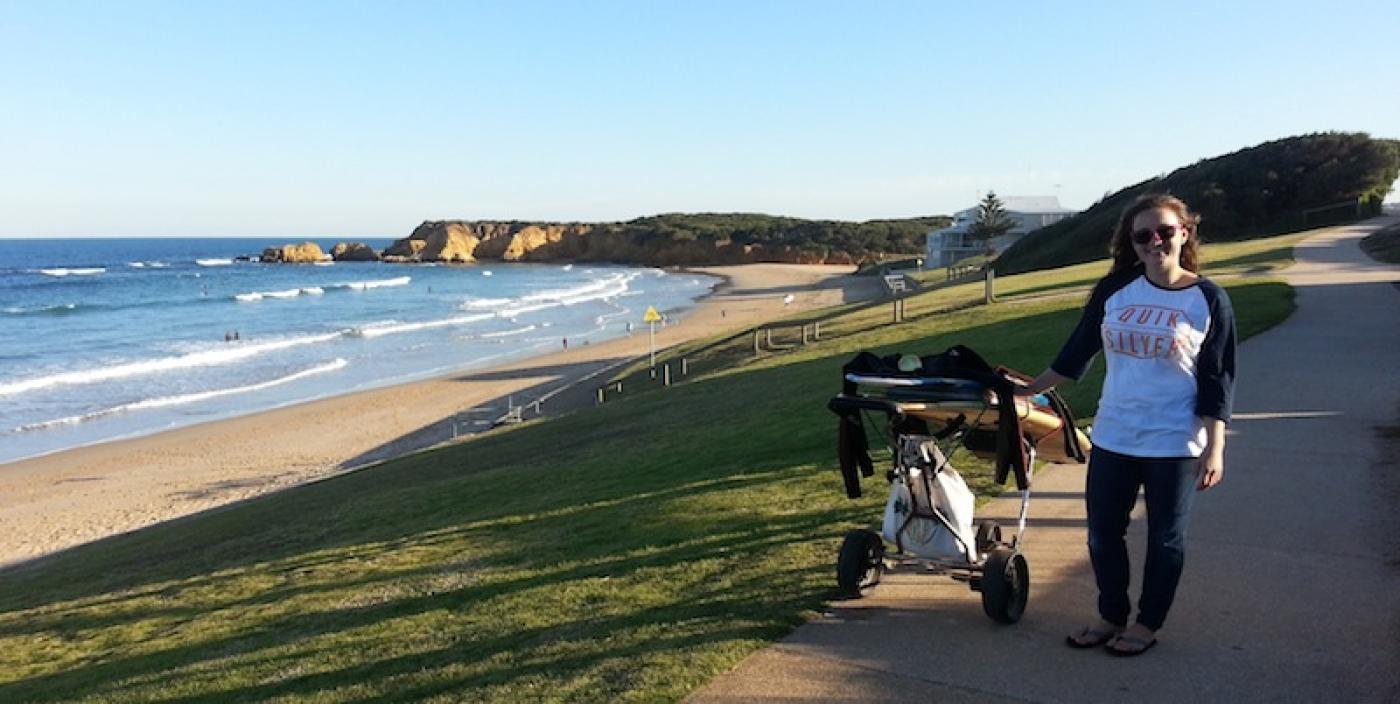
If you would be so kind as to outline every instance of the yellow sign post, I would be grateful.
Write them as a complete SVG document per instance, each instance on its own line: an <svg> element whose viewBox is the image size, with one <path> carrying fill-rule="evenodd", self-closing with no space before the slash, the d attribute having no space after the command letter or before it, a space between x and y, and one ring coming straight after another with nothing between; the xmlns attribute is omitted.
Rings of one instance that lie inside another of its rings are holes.
<svg viewBox="0 0 1400 704"><path fill-rule="evenodd" d="M650 365L653 370L655 367L656 348L655 345L655 324L663 319L653 306L648 306L643 318L643 322L648 323L650 327Z"/></svg>

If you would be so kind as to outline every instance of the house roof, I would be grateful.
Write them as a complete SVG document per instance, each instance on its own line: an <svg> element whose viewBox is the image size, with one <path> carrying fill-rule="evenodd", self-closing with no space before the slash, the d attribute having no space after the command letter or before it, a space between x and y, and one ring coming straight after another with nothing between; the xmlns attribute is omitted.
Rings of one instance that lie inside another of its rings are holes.
<svg viewBox="0 0 1400 704"><path fill-rule="evenodd" d="M1057 196L1008 196L999 198L1008 212L1032 213L1064 213L1075 212L1060 205Z"/></svg>

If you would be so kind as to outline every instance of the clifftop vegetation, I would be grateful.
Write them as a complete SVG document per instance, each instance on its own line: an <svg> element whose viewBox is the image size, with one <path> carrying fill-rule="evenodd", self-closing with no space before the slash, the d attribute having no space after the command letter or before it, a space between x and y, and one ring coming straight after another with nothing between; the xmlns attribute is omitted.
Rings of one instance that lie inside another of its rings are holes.
<svg viewBox="0 0 1400 704"><path fill-rule="evenodd" d="M1123 208L1142 193L1166 191L1180 197L1202 216L1200 230L1204 242L1241 240L1283 233L1379 213L1380 204L1400 173L1400 141L1372 138L1364 133L1327 132L1281 139L1205 160L1109 194L1085 212L1035 231L1004 252L993 264L998 273L1004 274L1069 265L1105 257L1115 221Z"/></svg>
<svg viewBox="0 0 1400 704"><path fill-rule="evenodd" d="M603 261L626 262L656 266L740 264L758 262L857 264L922 253L925 234L950 222L947 216L853 222L801 219L754 214L664 214L618 223L555 223L512 221L435 221L422 223L410 236L391 245L384 253L388 260L465 262L480 259L501 259L509 261Z"/></svg>

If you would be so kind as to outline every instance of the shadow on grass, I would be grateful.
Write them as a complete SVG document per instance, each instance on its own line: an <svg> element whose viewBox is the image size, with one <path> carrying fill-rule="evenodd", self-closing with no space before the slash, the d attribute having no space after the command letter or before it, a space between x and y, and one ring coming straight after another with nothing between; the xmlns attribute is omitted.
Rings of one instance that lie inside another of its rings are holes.
<svg viewBox="0 0 1400 704"><path fill-rule="evenodd" d="M447 637L451 645L427 650L408 648L409 652L356 665L254 686L218 689L206 696L241 700L320 691L450 665L468 670L470 674L419 689L425 693L451 687L486 685L527 679L534 673L594 665L600 660L664 652L674 647L734 639L771 638L797 622L794 608L813 607L829 593L803 584L811 568L752 574L746 581L715 586L699 580L686 597L663 606L612 616L583 615L545 626L517 628L491 638ZM509 595L559 587L587 579L630 579L645 571L685 565L735 553L752 553L810 539L833 521L850 520L850 509L794 515L777 523L738 525L729 533L634 556L609 554L637 546L600 546L590 554L578 556L578 566L555 569L535 565L535 572L524 578L492 579L489 568L479 582L439 593L404 596L365 606L292 614L226 635L128 656L110 655L93 663L0 686L0 701L39 701L98 694L122 697L121 681L138 677L144 686L186 678L185 667L234 658L231 667L249 666L236 660L245 656L263 666L268 654L290 647L295 651L288 659L322 658L322 654L299 647L324 635L345 634L437 613L453 613ZM692 624L698 620L717 624L680 639L641 637L622 647L570 658L535 657L528 666L513 662L511 655L573 640L583 641L625 634L649 624ZM206 613L282 601L307 588L261 593L255 600L205 605ZM60 628L72 632L101 628L114 623L64 616L59 623L25 624L37 631ZM130 622L161 617L178 619L201 614L179 611L122 613L117 619ZM327 591L365 588L380 578L325 587ZM777 605L795 615L775 622L765 612ZM607 508L609 514L627 510L625 503ZM204 701L204 695L167 701ZM516 554L495 556L497 560L521 559ZM431 566L413 572L433 571Z"/></svg>

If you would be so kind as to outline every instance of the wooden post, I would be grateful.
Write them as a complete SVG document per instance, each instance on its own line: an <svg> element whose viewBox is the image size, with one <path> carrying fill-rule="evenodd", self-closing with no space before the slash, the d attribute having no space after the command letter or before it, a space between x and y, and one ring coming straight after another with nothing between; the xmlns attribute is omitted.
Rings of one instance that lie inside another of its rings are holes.
<svg viewBox="0 0 1400 704"><path fill-rule="evenodd" d="M616 382L615 391L620 394L623 390L623 382L620 380Z"/></svg>
<svg viewBox="0 0 1400 704"><path fill-rule="evenodd" d="M755 328L754 333L753 344L753 348L754 356L759 356L761 351L760 344L760 339L759 330Z"/></svg>
<svg viewBox="0 0 1400 704"><path fill-rule="evenodd" d="M801 330L801 343L804 347L808 342L808 329L807 324L803 323Z"/></svg>
<svg viewBox="0 0 1400 704"><path fill-rule="evenodd" d="M814 325L814 340L820 340L821 328L821 321L817 321Z"/></svg>
<svg viewBox="0 0 1400 704"><path fill-rule="evenodd" d="M765 330L766 334L766 343L771 350L773 346L772 337L772 329L770 328Z"/></svg>
<svg viewBox="0 0 1400 704"><path fill-rule="evenodd" d="M596 397L596 405L601 405L604 403L605 391L605 387L601 386L597 388Z"/></svg>
<svg viewBox="0 0 1400 704"><path fill-rule="evenodd" d="M985 284L984 303L989 304L995 302L994 283L995 278L994 269L989 266L985 268Z"/></svg>
<svg viewBox="0 0 1400 704"><path fill-rule="evenodd" d="M681 361L681 376L688 376L688 358L682 356Z"/></svg>
<svg viewBox="0 0 1400 704"><path fill-rule="evenodd" d="M669 387L671 384L671 366L669 362L663 365L663 385Z"/></svg>

